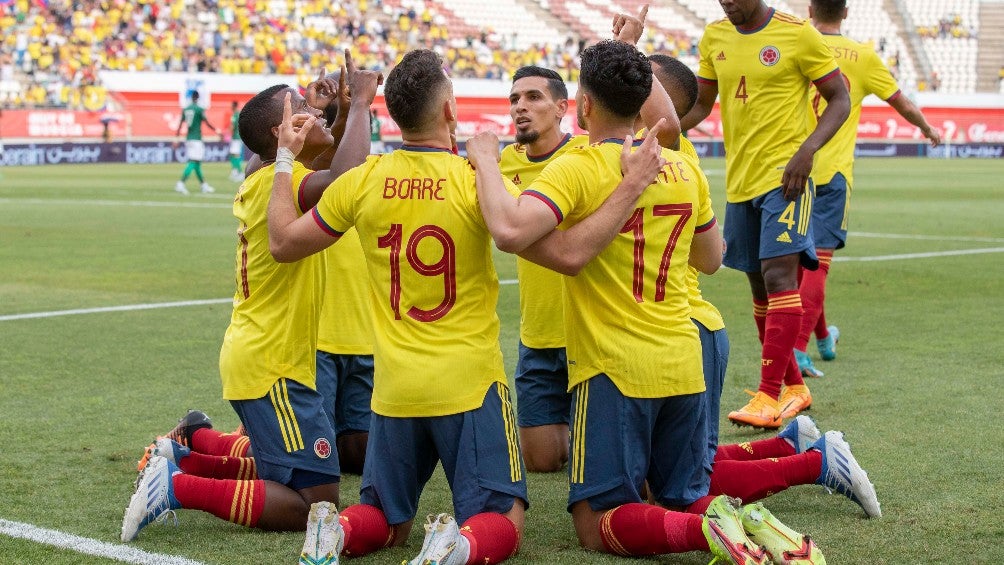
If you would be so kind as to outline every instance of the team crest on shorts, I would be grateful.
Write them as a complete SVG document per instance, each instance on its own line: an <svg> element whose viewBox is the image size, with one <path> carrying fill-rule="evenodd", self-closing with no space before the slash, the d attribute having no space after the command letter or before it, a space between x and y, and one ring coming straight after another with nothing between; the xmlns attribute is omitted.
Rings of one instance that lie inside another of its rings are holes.
<svg viewBox="0 0 1004 565"><path fill-rule="evenodd" d="M313 447L314 451L317 456L322 459L326 459L330 457L332 450L330 442L325 438L319 438L314 442Z"/></svg>
<svg viewBox="0 0 1004 565"><path fill-rule="evenodd" d="M780 51L775 47L769 45L760 50L759 59L762 64L769 67L774 65L780 60Z"/></svg>

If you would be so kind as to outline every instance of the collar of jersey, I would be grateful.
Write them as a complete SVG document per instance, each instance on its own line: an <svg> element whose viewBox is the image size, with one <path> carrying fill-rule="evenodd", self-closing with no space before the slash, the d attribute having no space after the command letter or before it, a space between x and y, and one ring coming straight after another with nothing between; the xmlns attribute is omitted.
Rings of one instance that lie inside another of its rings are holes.
<svg viewBox="0 0 1004 565"><path fill-rule="evenodd" d="M613 143L623 145L625 139L621 138L607 138L600 141L599 143ZM641 138L633 139L632 146L636 147L641 145L645 140Z"/></svg>
<svg viewBox="0 0 1004 565"><path fill-rule="evenodd" d="M453 153L450 149L436 147L415 145L401 145L400 149L404 150L422 152L440 152Z"/></svg>
<svg viewBox="0 0 1004 565"><path fill-rule="evenodd" d="M772 19L775 13L775 9L770 7L767 16L763 22L754 28L748 29L744 29L736 26L736 30L741 34L752 34L760 31L765 28Z"/></svg>
<svg viewBox="0 0 1004 565"><path fill-rule="evenodd" d="M528 161L533 162L541 162L546 161L551 158L553 154L569 142L572 137L571 133L566 133L558 144L551 150L539 156L531 156L527 151L526 156Z"/></svg>

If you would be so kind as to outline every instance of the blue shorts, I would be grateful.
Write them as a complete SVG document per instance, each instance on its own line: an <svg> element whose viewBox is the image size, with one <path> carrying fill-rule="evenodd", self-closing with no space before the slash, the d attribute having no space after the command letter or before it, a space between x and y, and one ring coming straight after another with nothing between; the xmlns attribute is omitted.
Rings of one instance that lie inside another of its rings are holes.
<svg viewBox="0 0 1004 565"><path fill-rule="evenodd" d="M319 350L316 354L317 374L317 389L324 397L328 406L332 407L332 413L328 415L337 437L350 432L368 432L370 423L374 368L374 359L372 355L335 354Z"/></svg>
<svg viewBox="0 0 1004 565"><path fill-rule="evenodd" d="M815 271L818 266L811 224L812 206L815 190L811 179L803 196L793 201L785 200L780 187L749 201L734 203L727 203L724 232L727 247L723 262L725 266L747 273L761 273L761 260L799 253L802 267Z"/></svg>
<svg viewBox="0 0 1004 565"><path fill-rule="evenodd" d="M729 357L730 345L726 329L711 331L697 320L693 320L698 329L702 347L702 357L703 369L706 387L707 415L707 456L704 463L706 471L710 473L718 445L720 410L720 401Z"/></svg>
<svg viewBox="0 0 1004 565"><path fill-rule="evenodd" d="M624 396L606 375L600 374L576 386L573 391L573 413L570 460L568 466L570 485L568 508L580 501L587 500L594 511L603 511L626 503L643 502L640 492L646 479L656 502L668 506L686 506L707 494L710 486L710 475L704 467L707 450L707 404L704 393L658 398L633 398Z"/></svg>
<svg viewBox="0 0 1004 565"><path fill-rule="evenodd" d="M334 441L335 435L321 394L296 381L283 378L277 381L266 396L252 400L232 400L231 404L246 429L255 457L259 479L275 481L296 490L340 481L340 469Z"/></svg>
<svg viewBox="0 0 1004 565"><path fill-rule="evenodd" d="M516 367L514 382L516 391L518 424L521 428L557 424L569 424L570 418L571 395L568 391L568 378L566 348L552 348L540 349L526 347L521 341L518 347L519 355Z"/></svg>
<svg viewBox="0 0 1004 565"><path fill-rule="evenodd" d="M850 193L846 177L841 173L837 173L828 183L817 186L816 193L812 214L812 227L816 248L825 249L840 249L844 247L847 236L847 228Z"/></svg>
<svg viewBox="0 0 1004 565"><path fill-rule="evenodd" d="M440 461L452 490L455 519L460 525L473 515L484 512L505 513L512 509L515 499L522 499L528 505L525 469L518 442L514 416L508 388L500 383L492 383L480 408L448 416L397 418L374 414L368 441L359 502L376 506L383 511L390 525L405 523L415 517L421 492Z"/></svg>

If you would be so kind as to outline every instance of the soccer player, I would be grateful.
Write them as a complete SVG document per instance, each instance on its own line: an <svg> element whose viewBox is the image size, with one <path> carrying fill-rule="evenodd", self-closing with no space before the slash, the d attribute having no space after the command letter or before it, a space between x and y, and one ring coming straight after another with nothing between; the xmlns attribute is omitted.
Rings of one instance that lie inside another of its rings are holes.
<svg viewBox="0 0 1004 565"><path fill-rule="evenodd" d="M370 434L359 504L343 509L337 529L317 537L319 550L343 548L344 555L363 555L389 544L404 544L411 528L421 491L440 460L452 488L455 515L429 516L422 550L412 563L497 563L517 552L527 500L524 472L498 341L499 322L495 312L498 284L491 257L491 239L480 210L476 183L485 182L484 174L504 191L517 191L499 172L497 138L489 172L472 170L469 162L453 154L457 106L439 56L427 49L408 52L389 75L384 91L389 114L401 128L404 144L399 150L372 158L331 186L308 218L297 218L288 194L289 175L278 174L269 215L273 254L282 261L293 261L329 246L354 224L367 259L375 317L375 373ZM638 193L658 171L653 154L626 159L625 193ZM298 137L284 124L281 140L295 151Z"/></svg>
<svg viewBox="0 0 1004 565"><path fill-rule="evenodd" d="M315 384L317 336L324 271L323 259L318 256L291 264L279 264L270 255L267 209L276 168L277 132L283 116L283 98L292 100L300 117L313 116L301 132L306 144L300 161L290 166L296 179L288 188L300 211L309 210L326 187L343 172L364 160L367 153L368 109L376 92L379 74L367 71L353 71L349 79L352 101L343 139L326 170L311 172L304 164L330 149L334 140L330 131L314 119L322 111L311 107L295 90L283 85L272 86L252 98L242 110L239 126L244 142L265 164L246 179L234 201L234 213L238 220L235 268L236 290L232 317L221 348L220 365L223 391L245 426L254 452L257 480L220 480L188 475L163 456L151 457L142 473L123 520L122 541L134 539L138 531L168 511L180 508L200 509L242 525L272 530L303 530L312 503L323 501L338 503L340 471L334 445L335 433L326 415L329 410Z"/></svg>
<svg viewBox="0 0 1004 565"><path fill-rule="evenodd" d="M187 163L180 180L176 182L175 191L185 195L190 194L185 185L190 174L194 172L201 185L201 193L211 193L215 190L205 181L200 164L205 154L205 148L202 136L202 128L203 124L211 129L214 134L219 134L217 128L210 123L205 115L204 110L198 103L200 96L198 92L193 90L190 94L191 103L182 110L182 118L178 126L176 135L180 137L183 128L187 126L185 143Z"/></svg>
<svg viewBox="0 0 1004 565"><path fill-rule="evenodd" d="M799 290L805 312L793 350L801 372L806 376L821 377L824 373L815 367L806 350L811 335L815 330L819 354L824 361L836 358L836 343L840 333L835 326L828 327L823 314L826 282L834 251L843 248L846 241L850 193L853 185L853 163L858 123L860 119L862 100L871 93L885 101L910 123L917 127L934 147L941 142L940 134L928 123L923 114L900 90L894 78L872 47L841 35L841 25L848 12L845 0L816 0L809 5L810 19L835 57L849 90L851 108L849 117L833 137L817 154L812 176L816 182L816 199L813 206L812 218L816 252L819 262L818 270L803 272ZM818 94L811 98L810 118L815 122L826 108L826 101Z"/></svg>
<svg viewBox="0 0 1004 565"><path fill-rule="evenodd" d="M568 439L571 399L568 388L561 275L522 258L517 258L520 299L520 335L514 383L516 388L519 435L527 470L531 472L555 472L562 468L568 457ZM509 96L510 112L516 132L516 143L507 146L501 151L500 170L519 189L529 186L547 164L570 149L588 143L588 136L575 136L561 131L560 123L568 107L566 85L556 71L535 66L525 66L515 71Z"/></svg>
<svg viewBox="0 0 1004 565"><path fill-rule="evenodd" d="M234 182L241 182L244 178L243 159L244 145L240 138L239 123L239 114L240 116L239 103L236 101L232 101L229 123L230 144L229 145L229 159L231 167L229 178Z"/></svg>
<svg viewBox="0 0 1004 565"><path fill-rule="evenodd" d="M709 114L719 93L726 149L726 215L724 231L727 248L723 264L746 273L752 290L755 319L762 344L760 385L749 403L728 415L732 423L770 429L779 429L783 417L792 417L811 403L811 396L797 368L792 349L801 324L802 308L798 290L798 264L814 270L817 266L810 222L814 189L809 177L815 152L837 131L849 113L848 93L835 62L820 34L809 23L770 8L761 0L719 0L728 18L708 24L699 45L700 57L698 101L681 122L684 131L698 124ZM810 82L829 103L812 130L806 109ZM786 385L786 396L782 398L782 385Z"/></svg>
<svg viewBox="0 0 1004 565"><path fill-rule="evenodd" d="M628 205L603 246L594 255L556 265L540 253L556 250L541 238L559 225L570 232L607 205L622 173L618 154L629 152L634 122L652 86L651 63L631 45L618 41L603 41L582 51L577 106L578 124L589 132L590 146L573 149L551 163L515 201L492 175L497 149L493 134L481 134L468 142L467 151L478 173L478 197L488 226L501 250L523 254L571 276L564 278L565 321L570 387L573 391L569 507L580 544L589 549L624 555L645 555L702 550L734 563L764 563L765 554L744 532L739 511L726 496L712 502L705 516L676 512L642 502L641 488L647 480L654 499L662 506L685 507L707 493L704 381L698 332L691 320L684 278L689 263L705 272L714 272L721 263L722 244L711 206L706 179L693 159L667 149L659 150L663 166L653 184ZM655 140L651 131L639 151Z"/></svg>

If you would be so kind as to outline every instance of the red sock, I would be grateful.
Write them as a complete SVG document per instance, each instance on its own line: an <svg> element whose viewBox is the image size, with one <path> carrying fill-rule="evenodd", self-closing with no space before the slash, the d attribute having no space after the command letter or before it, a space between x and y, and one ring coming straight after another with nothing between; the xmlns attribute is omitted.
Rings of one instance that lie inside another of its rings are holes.
<svg viewBox="0 0 1004 565"><path fill-rule="evenodd" d="M804 380L797 361L792 353L789 357L788 365L784 377L784 383L786 386L799 385L804 385Z"/></svg>
<svg viewBox="0 0 1004 565"><path fill-rule="evenodd" d="M820 451L810 450L801 454L780 458L773 458L754 461L726 461L717 462L712 473L709 494L713 496L723 494L739 498L745 503L753 502L782 491L794 485L814 484L821 471L822 457Z"/></svg>
<svg viewBox="0 0 1004 565"><path fill-rule="evenodd" d="M814 332L817 339L823 339L829 336L829 333L826 321L825 314L825 303L824 306L821 310Z"/></svg>
<svg viewBox="0 0 1004 565"><path fill-rule="evenodd" d="M716 497L709 495L700 498L684 509L686 513L700 515L704 515L711 503Z"/></svg>
<svg viewBox="0 0 1004 565"><path fill-rule="evenodd" d="M768 301L759 301L755 299L753 301L753 314L755 323L757 327L759 340L763 345L766 328L766 320L768 305Z"/></svg>
<svg viewBox="0 0 1004 565"><path fill-rule="evenodd" d="M472 516L463 523L460 534L469 540L470 552L467 563L488 565L502 562L514 556L519 549L520 541L520 535L514 523L505 516L498 513L485 512Z"/></svg>
<svg viewBox="0 0 1004 565"><path fill-rule="evenodd" d="M257 478L255 460L251 458L208 455L192 451L190 454L180 459L178 463L179 468L186 473L201 477L220 479L253 480Z"/></svg>
<svg viewBox="0 0 1004 565"><path fill-rule="evenodd" d="M762 352L761 380L759 390L775 399L779 398L782 384L792 353L793 344L799 330L802 314L801 302L797 290L772 293L768 297L768 306L765 324L765 331Z"/></svg>
<svg viewBox="0 0 1004 565"><path fill-rule="evenodd" d="M346 556L362 556L388 546L393 541L394 529L390 527L385 516L381 510L374 506L363 504L356 504L343 509L340 513L340 521L344 531L344 546L342 554Z"/></svg>
<svg viewBox="0 0 1004 565"><path fill-rule="evenodd" d="M745 461L792 456L796 454L794 446L786 440L775 436L771 438L749 442L743 442L735 444L719 445L714 460L716 465L719 461L731 460L736 461Z"/></svg>
<svg viewBox="0 0 1004 565"><path fill-rule="evenodd" d="M832 251L825 251L816 249L820 267L814 271L804 271L800 284L799 290L804 312L798 335L794 347L801 351L805 352L811 334L816 326L822 311L825 297L825 284L833 253Z"/></svg>
<svg viewBox="0 0 1004 565"><path fill-rule="evenodd" d="M708 545L701 528L702 516L670 511L654 505L639 503L628 503L610 510L602 515L600 523L600 535L607 552L627 556L643 556L699 550L709 551ZM696 521L696 533L694 527Z"/></svg>
<svg viewBox="0 0 1004 565"><path fill-rule="evenodd" d="M206 478L179 473L172 478L175 498L181 503L183 508L203 510L225 520L249 527L255 527L264 509L266 492L264 480L227 480Z"/></svg>
<svg viewBox="0 0 1004 565"><path fill-rule="evenodd" d="M236 457L245 457L250 445L249 437L235 433L226 433L208 428L202 428L195 431L192 436L191 449L197 452L209 455Z"/></svg>

